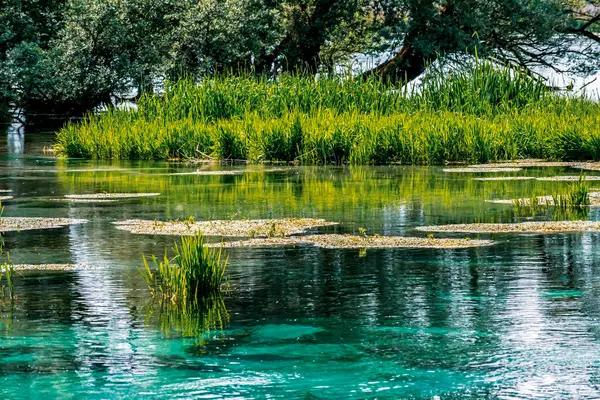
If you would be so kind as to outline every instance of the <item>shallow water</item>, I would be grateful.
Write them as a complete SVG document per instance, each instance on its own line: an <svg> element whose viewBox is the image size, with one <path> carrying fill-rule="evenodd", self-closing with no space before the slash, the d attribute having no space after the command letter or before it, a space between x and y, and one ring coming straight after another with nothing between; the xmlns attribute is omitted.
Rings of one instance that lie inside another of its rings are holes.
<svg viewBox="0 0 600 400"><path fill-rule="evenodd" d="M198 219L316 217L341 222L340 226L319 231L351 233L364 226L370 234L425 236L413 227L430 224L525 221L510 205L487 203L484 199L507 199L562 191L568 183L535 181L472 181L477 174L449 174L436 167L306 167L232 175L167 175L205 169L243 169L247 167L214 167L145 162L93 162L78 160L57 160L41 152L53 136L26 135L23 143L0 142L0 189L10 189L14 199L3 203L5 216L89 218L89 224L37 231L7 232L3 239L14 263L82 263L94 265L94 270L29 273L16 277L16 302L3 301L0 341L0 392L4 398L165 398L447 398L598 398L600 392L600 233L546 235L471 235L498 241L493 247L457 250L330 250L311 247L228 250L230 291L201 315L171 320L168 330L162 313L148 304L149 294L138 271L142 254L160 254L174 241L172 237L136 235L115 229L111 222L132 218L168 220L193 215ZM162 195L103 204L57 202L64 194L158 192ZM527 168L510 176L577 175L569 168ZM600 210L591 209L588 219L600 220ZM439 237L466 237L459 234L435 235Z"/></svg>

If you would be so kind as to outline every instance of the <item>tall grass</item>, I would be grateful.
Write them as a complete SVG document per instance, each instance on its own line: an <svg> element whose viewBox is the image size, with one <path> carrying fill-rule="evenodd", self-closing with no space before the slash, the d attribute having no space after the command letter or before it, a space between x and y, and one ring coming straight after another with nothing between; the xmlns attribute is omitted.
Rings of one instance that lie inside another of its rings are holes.
<svg viewBox="0 0 600 400"><path fill-rule="evenodd" d="M479 62L471 68L446 74L436 73L429 75L418 89L394 87L374 78L364 80L296 75L283 75L275 81L247 76L229 76L208 78L199 83L183 80L167 85L164 95L149 95L142 98L137 111L111 110L104 114L88 116L83 122L67 125L57 134L56 149L61 154L73 157L108 159L164 159L208 156L219 159L242 159L254 162L285 161L307 164L343 163L364 164L440 164L453 161L485 161L531 157L567 160L576 159L600 159L600 106L583 98L569 98L549 91L544 84L521 71L507 68L501 69L487 62Z"/></svg>
<svg viewBox="0 0 600 400"><path fill-rule="evenodd" d="M224 282L224 275L227 264L227 259L223 260L221 249L209 249L204 243L203 235L201 233L190 237L182 237L179 243L175 243L173 248L174 258L170 260L165 252L162 262L155 257L151 257L158 271L153 272L145 256L143 257L144 267L142 274L147 284L154 293L160 292L162 298L167 299L174 303L184 303L197 300L201 296L213 293L219 292Z"/></svg>
<svg viewBox="0 0 600 400"><path fill-rule="evenodd" d="M581 175L577 182L568 185L567 190L565 194L557 195L553 196L553 199L555 207L563 209L572 208L581 208L590 205L589 191L583 179L583 175Z"/></svg>

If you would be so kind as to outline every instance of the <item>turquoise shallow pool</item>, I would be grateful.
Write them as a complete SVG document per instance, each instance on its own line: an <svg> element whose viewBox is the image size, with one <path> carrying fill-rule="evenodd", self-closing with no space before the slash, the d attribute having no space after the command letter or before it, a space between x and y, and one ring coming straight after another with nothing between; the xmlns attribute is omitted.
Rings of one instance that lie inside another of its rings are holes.
<svg viewBox="0 0 600 400"><path fill-rule="evenodd" d="M6 151L0 160L0 189L12 190L13 199L5 201L3 215L85 218L88 224L55 229L5 233L5 246L15 263L86 263L95 267L85 271L27 273L15 278L17 300L3 303L0 337L0 392L3 398L422 398L598 398L600 392L600 233L583 233L551 235L469 235L497 240L492 247L458 250L328 250L311 247L230 250L229 291L207 311L167 328L160 309L150 307L148 290L138 272L143 254L162 254L175 238L137 235L115 229L112 222L132 218L168 220L194 215L197 219L317 217L340 222L340 226L321 231L352 233L363 227L371 234L424 236L413 227L446 223L527 221L509 205L486 203L484 199L508 199L534 193L547 194L564 189L566 182L522 181L474 182L471 174L447 174L440 168L389 167L337 168L329 167L297 168L219 176L169 175L199 169L247 170L246 166L220 167L128 162L100 163L76 160L58 160L40 153L40 146L25 141L24 155ZM104 192L159 192L160 196L100 204L57 202L63 195ZM530 168L510 175L546 176L579 174L570 169ZM586 219L600 220L600 213L592 207ZM435 234L439 237L466 237L460 234ZM533 219L551 219L552 215L541 213ZM192 336L187 328L198 328ZM208 322L209 332L200 328Z"/></svg>

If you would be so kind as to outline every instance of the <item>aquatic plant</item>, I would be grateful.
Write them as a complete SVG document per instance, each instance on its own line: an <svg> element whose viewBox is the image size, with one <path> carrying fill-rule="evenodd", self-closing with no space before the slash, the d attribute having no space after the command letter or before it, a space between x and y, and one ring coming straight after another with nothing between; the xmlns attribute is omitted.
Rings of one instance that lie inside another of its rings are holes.
<svg viewBox="0 0 600 400"><path fill-rule="evenodd" d="M14 267L10 260L10 255L8 252L6 256L6 261L0 265L0 291L2 298L6 295L5 291L8 290L8 296L10 300L14 300L14 282L13 284ZM0 255L2 250L0 245ZM3 282L4 279L5 285Z"/></svg>
<svg viewBox="0 0 600 400"><path fill-rule="evenodd" d="M194 236L182 237L179 242L174 244L173 251L175 257L170 260L165 251L163 259L160 263L156 257L152 256L157 272L153 272L145 256L143 258L144 268L141 272L150 289L155 293L160 293L161 297L168 299L175 303L193 300L199 296L217 292L221 289L224 283L224 275L228 261L222 258L222 249L210 249L205 245L203 235L199 233Z"/></svg>
<svg viewBox="0 0 600 400"><path fill-rule="evenodd" d="M242 159L254 162L291 162L305 164L390 164L440 164L456 161L480 162L527 157L557 159L599 159L600 152L600 106L583 98L565 97L549 91L544 84L521 71L507 68L500 69L490 63L480 62L473 68L454 72L450 75L431 74L418 90L390 86L374 78L364 80L330 77L316 78L302 75L283 75L276 80L246 76L213 77L202 80L201 84L186 80L168 84L164 95L145 95L134 111L111 109L104 114L90 115L81 122L68 124L57 134L56 147L58 153L73 157L108 159L180 159L185 158Z"/></svg>

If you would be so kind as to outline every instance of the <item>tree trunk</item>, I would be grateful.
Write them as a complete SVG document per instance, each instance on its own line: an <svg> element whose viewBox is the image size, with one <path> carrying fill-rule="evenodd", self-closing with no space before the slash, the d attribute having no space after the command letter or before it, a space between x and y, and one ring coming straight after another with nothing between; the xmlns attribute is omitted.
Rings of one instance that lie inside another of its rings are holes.
<svg viewBox="0 0 600 400"><path fill-rule="evenodd" d="M395 84L400 82L405 83L414 80L424 72L428 63L434 61L431 57L427 60L424 54L413 45L414 34L408 33L405 38L402 46L399 52L392 58L386 61L375 68L362 74L365 77L374 76Z"/></svg>

